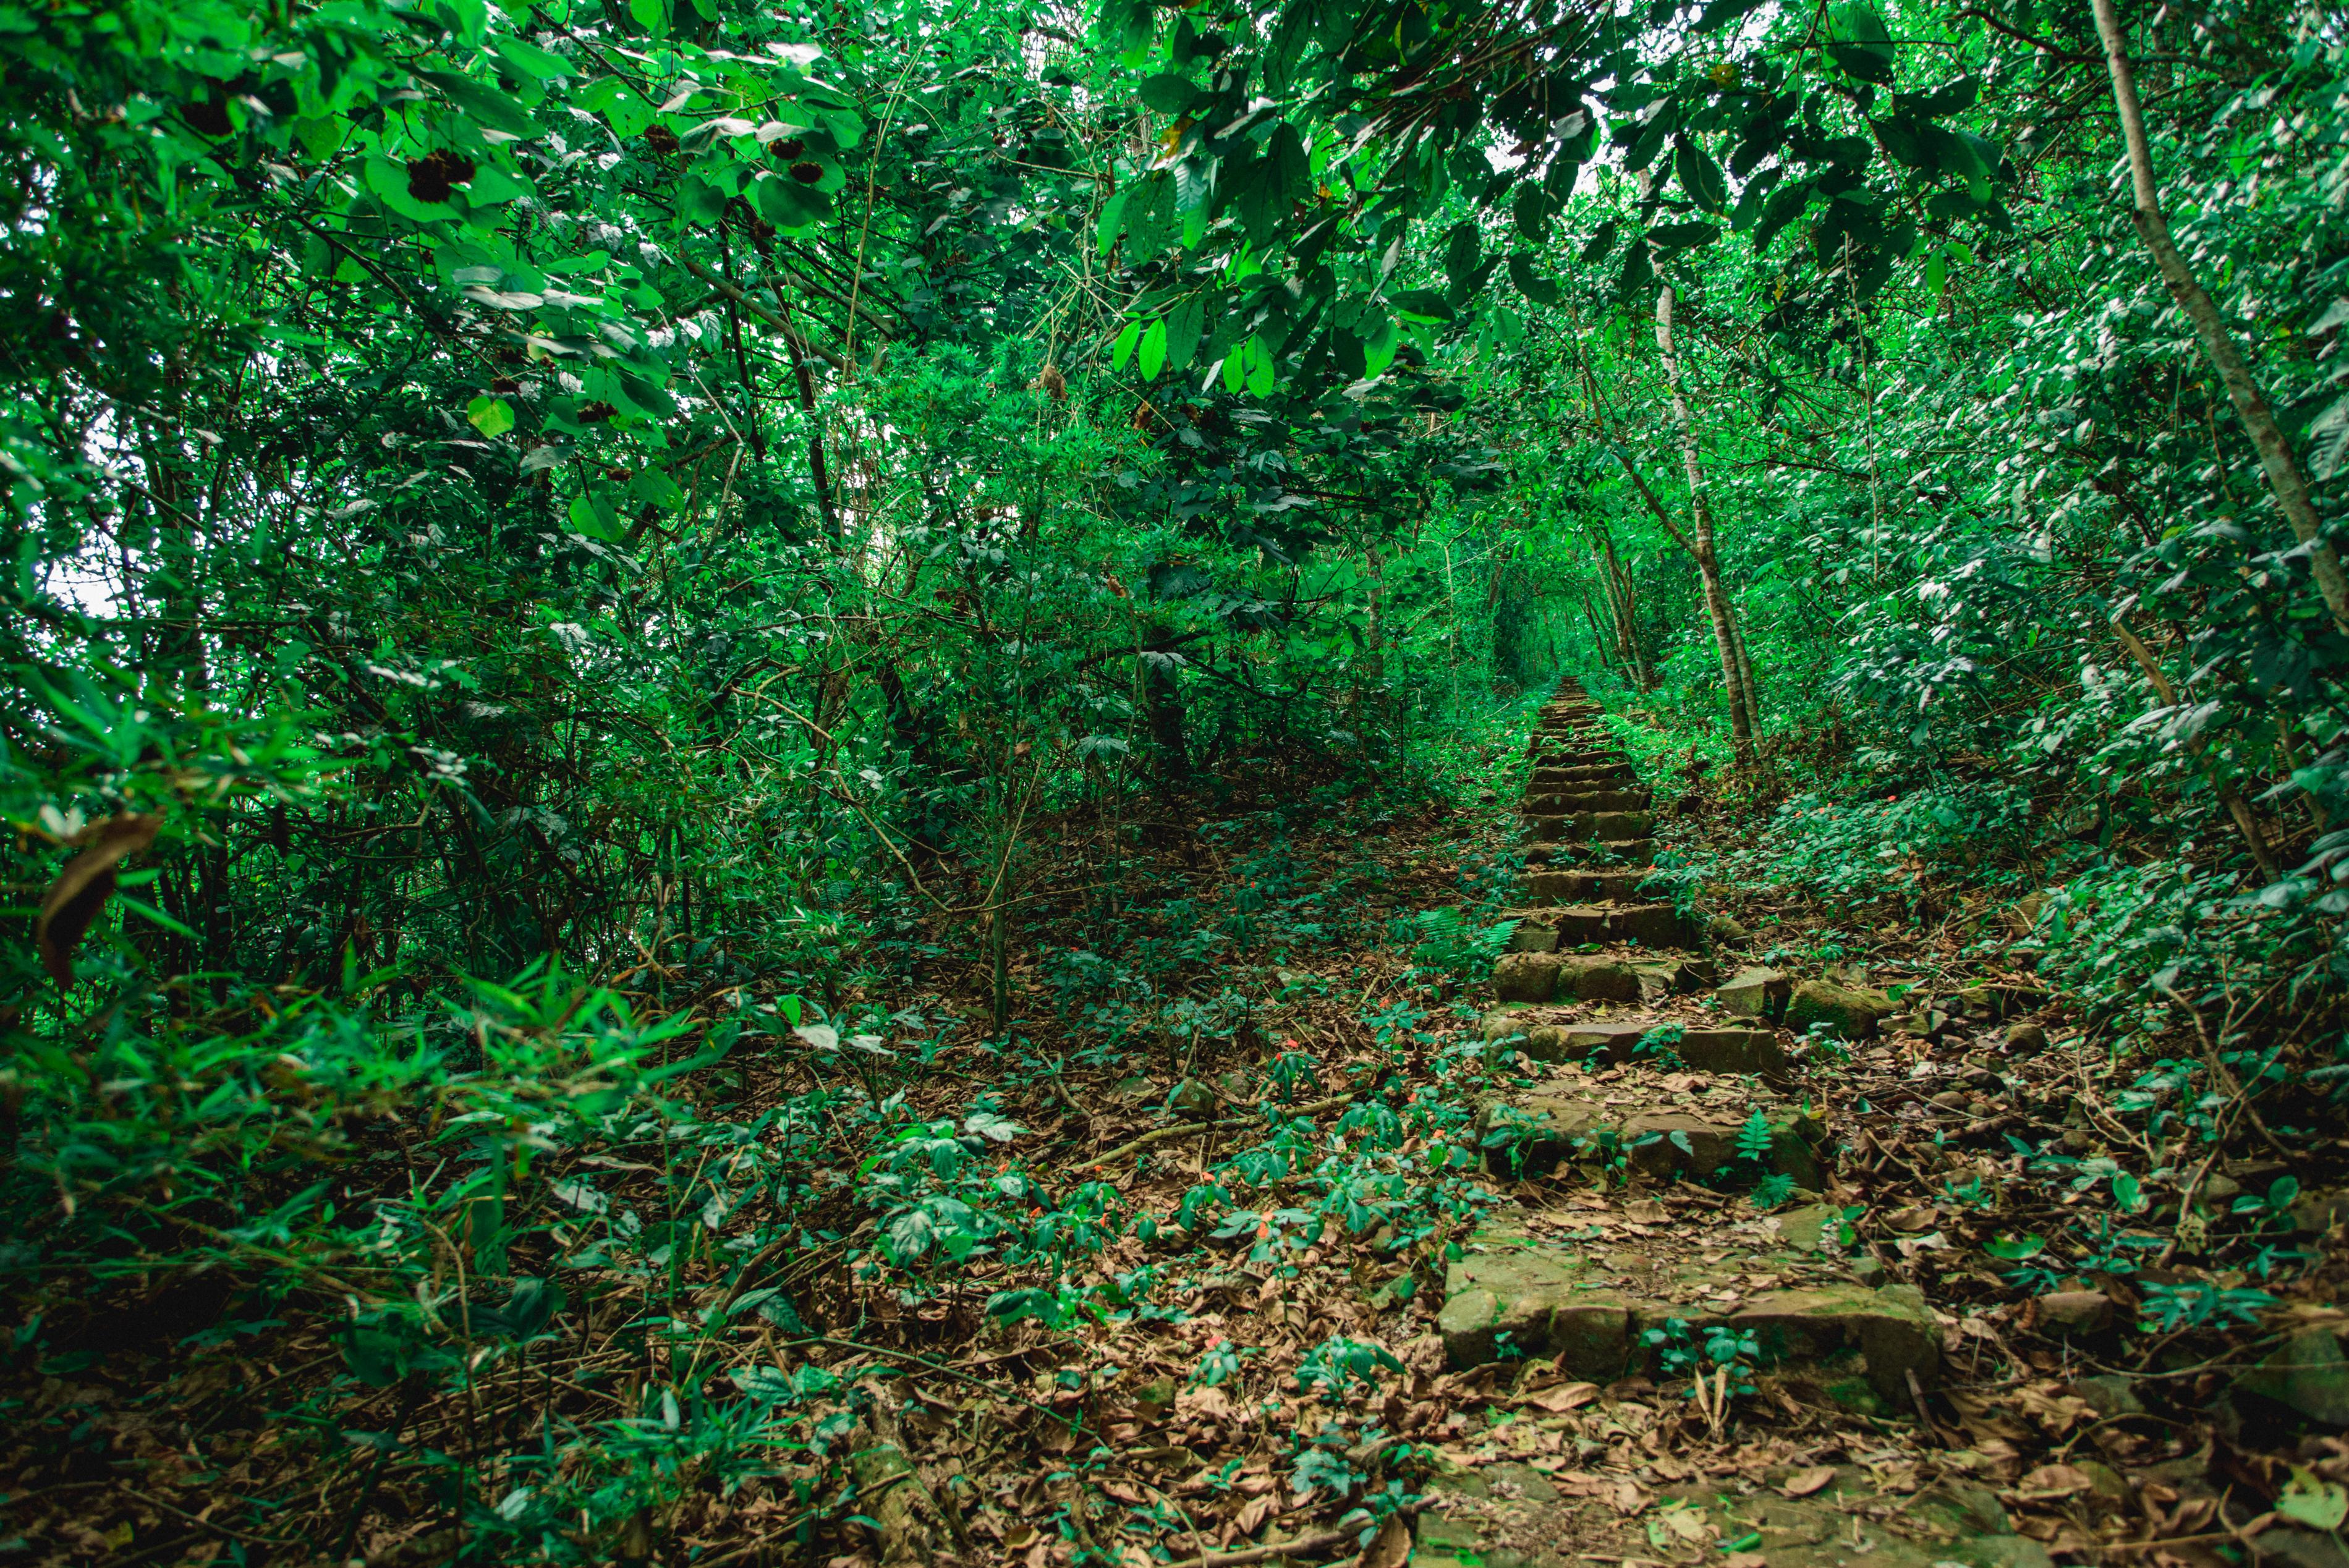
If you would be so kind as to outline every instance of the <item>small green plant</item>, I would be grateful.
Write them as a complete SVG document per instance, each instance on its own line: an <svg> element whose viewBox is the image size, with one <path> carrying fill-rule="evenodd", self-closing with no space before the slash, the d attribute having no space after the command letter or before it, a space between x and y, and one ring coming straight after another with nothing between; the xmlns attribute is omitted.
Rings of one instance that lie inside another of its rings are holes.
<svg viewBox="0 0 2349 1568"><path fill-rule="evenodd" d="M1402 1363L1381 1346L1334 1334L1309 1351L1296 1370L1295 1378L1299 1389L1316 1393L1329 1403L1341 1403L1351 1392L1375 1390L1380 1385L1381 1373L1402 1371Z"/></svg>
<svg viewBox="0 0 2349 1568"><path fill-rule="evenodd" d="M1754 1105L1736 1135L1735 1150L1739 1158L1751 1161L1765 1161L1770 1158L1775 1143L1775 1130L1766 1114L1759 1105Z"/></svg>
<svg viewBox="0 0 2349 1568"><path fill-rule="evenodd" d="M2275 1305L2277 1298L2267 1291L2245 1287L2223 1288L2212 1283L2203 1282L2175 1285L2149 1283L2143 1286L2141 1328L2156 1332L2256 1326L2262 1313Z"/></svg>

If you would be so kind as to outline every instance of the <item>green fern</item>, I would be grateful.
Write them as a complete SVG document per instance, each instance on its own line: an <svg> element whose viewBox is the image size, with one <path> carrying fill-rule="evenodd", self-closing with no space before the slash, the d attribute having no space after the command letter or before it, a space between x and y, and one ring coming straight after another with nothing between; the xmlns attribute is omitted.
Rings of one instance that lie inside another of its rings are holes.
<svg viewBox="0 0 2349 1568"><path fill-rule="evenodd" d="M1737 1134L1736 1150L1741 1158L1759 1161L1768 1159L1775 1143L1775 1133L1769 1120L1760 1107L1754 1106Z"/></svg>

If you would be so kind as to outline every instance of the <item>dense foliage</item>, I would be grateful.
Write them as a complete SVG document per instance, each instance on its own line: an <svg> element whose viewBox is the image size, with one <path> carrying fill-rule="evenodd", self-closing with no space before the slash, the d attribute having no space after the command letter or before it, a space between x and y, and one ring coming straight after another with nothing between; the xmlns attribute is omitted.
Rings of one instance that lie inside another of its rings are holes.
<svg viewBox="0 0 2349 1568"><path fill-rule="evenodd" d="M355 1531L387 1479L427 1474L468 1539L516 1557L641 1557L692 1486L752 1475L781 1433L823 1460L851 1420L820 1368L709 1380L730 1322L815 1339L780 1255L849 1260L907 1307L1058 1326L1149 1307L1150 1279L1085 1268L1143 1218L997 1157L1020 1129L983 1093L962 1121L920 1120L902 1091L947 1047L982 1038L999 1088L1057 1070L1030 1035L1185 1068L1202 1041L1250 1038L1241 969L1354 938L1408 949L1423 992L1361 1026L1399 1059L1494 949L1500 875L1474 865L1451 913L1388 932L1363 912L1375 868L1306 861L1294 834L1474 794L1522 695L1583 670L1692 806L1733 803L1765 825L1702 877L1828 903L1843 924L2027 943L2127 1049L2207 1023L2308 1099L2333 1082L2349 892L2349 637L2247 420L2138 232L2105 44L2085 8L1852 4L1389 5L1362 0L763 9L717 0L334 0L0 4L2 231L0 804L13 830L0 964L3 1272L25 1357L96 1357L112 1300L222 1341L297 1310L335 1325L345 1373L302 1414ZM2349 68L2338 13L2256 0L2124 14L2167 218L2330 528L2349 460ZM1364 1109L1341 1161L1281 1119L1181 1218L1278 1251L1288 1230L1473 1212L1457 1107L1424 1102L1412 1125ZM595 1304L565 1271L594 1275L637 1356L600 1424L520 1426L537 1346L594 1338ZM1231 808L1212 899L1149 882L1198 801ZM404 1442L425 1401L460 1385L484 1429ZM1310 1099L1309 1063L1263 1039L1290 1103ZM792 1528L854 1509L804 1480Z"/></svg>

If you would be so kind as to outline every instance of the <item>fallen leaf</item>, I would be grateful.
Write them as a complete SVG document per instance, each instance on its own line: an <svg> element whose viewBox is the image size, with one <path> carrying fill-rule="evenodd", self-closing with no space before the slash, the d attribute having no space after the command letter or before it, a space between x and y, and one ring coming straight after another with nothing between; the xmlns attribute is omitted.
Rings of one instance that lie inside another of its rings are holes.
<svg viewBox="0 0 2349 1568"><path fill-rule="evenodd" d="M2020 1496L2035 1499L2053 1499L2082 1494L2093 1489L2093 1480L2084 1470L2065 1464L2049 1464L2038 1467L2024 1476L2016 1490Z"/></svg>
<svg viewBox="0 0 2349 1568"><path fill-rule="evenodd" d="M1524 1403L1554 1413L1565 1413L1579 1408L1596 1399L1600 1392L1596 1385L1588 1382L1570 1382L1544 1389L1530 1396Z"/></svg>
<svg viewBox="0 0 2349 1568"><path fill-rule="evenodd" d="M1779 1489L1783 1494L1790 1498L1800 1498L1809 1496L1822 1490L1834 1479L1834 1468L1826 1466L1813 1466L1795 1471L1781 1483Z"/></svg>
<svg viewBox="0 0 2349 1568"><path fill-rule="evenodd" d="M1669 1214L1664 1205L1656 1199L1640 1199L1628 1203L1624 1211L1627 1218L1637 1223L1657 1224L1668 1222Z"/></svg>
<svg viewBox="0 0 2349 1568"><path fill-rule="evenodd" d="M1359 1568L1401 1568L1412 1558L1413 1543L1410 1530L1400 1515L1391 1513L1381 1523L1376 1534L1358 1558Z"/></svg>

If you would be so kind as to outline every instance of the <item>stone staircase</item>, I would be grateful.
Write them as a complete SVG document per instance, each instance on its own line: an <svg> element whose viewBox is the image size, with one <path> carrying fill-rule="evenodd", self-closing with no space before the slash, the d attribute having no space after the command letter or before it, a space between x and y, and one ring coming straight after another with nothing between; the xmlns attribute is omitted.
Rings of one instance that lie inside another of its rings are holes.
<svg viewBox="0 0 2349 1568"><path fill-rule="evenodd" d="M1830 1130L1806 1100L1795 1037L1763 1019L1726 1016L1713 993L1721 983L1700 923L1647 888L1653 851L1651 798L1593 701L1569 680L1542 710L1530 744L1534 772L1521 810L1530 844L1518 926L1494 975L1495 1006L1479 1025L1485 1040L1515 1046L1542 1076L1479 1107L1489 1171L1519 1202L1493 1215L1449 1267L1440 1324L1449 1361L1459 1368L1514 1357L1556 1358L1572 1375L1602 1384L1641 1372L1663 1384L1720 1370L1702 1351L1717 1327L1752 1337L1755 1365L1847 1407L1909 1415L1939 1367L1942 1335L1920 1292L1857 1276L1837 1242L1842 1213L1821 1197L1833 1161Z"/></svg>

